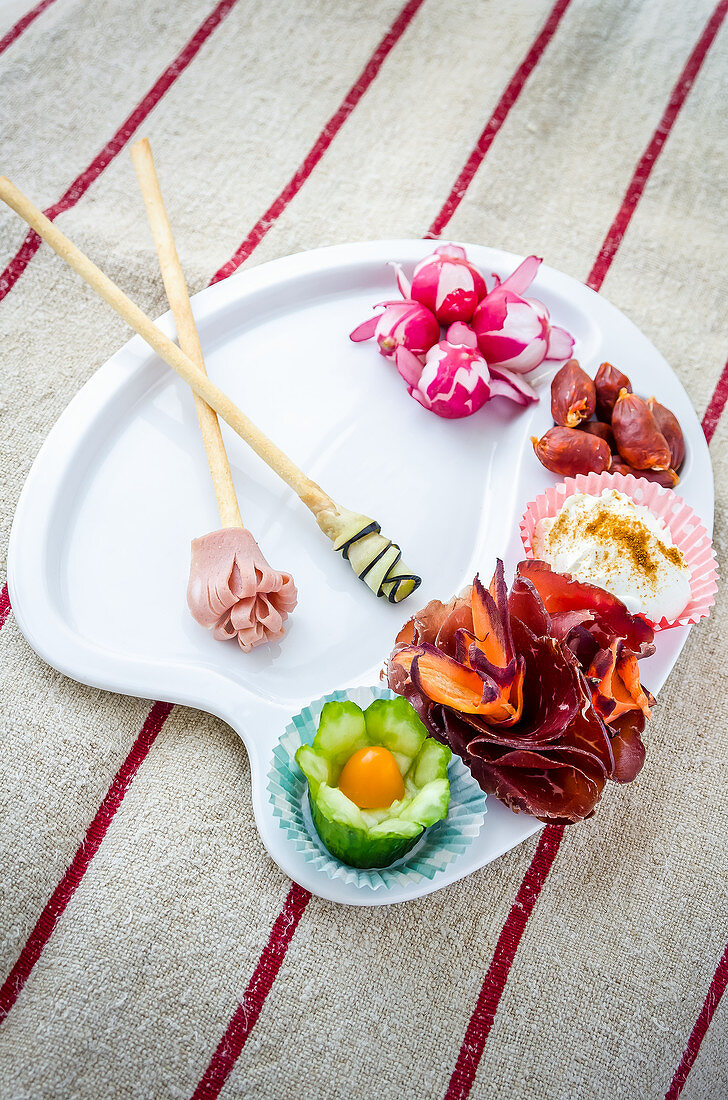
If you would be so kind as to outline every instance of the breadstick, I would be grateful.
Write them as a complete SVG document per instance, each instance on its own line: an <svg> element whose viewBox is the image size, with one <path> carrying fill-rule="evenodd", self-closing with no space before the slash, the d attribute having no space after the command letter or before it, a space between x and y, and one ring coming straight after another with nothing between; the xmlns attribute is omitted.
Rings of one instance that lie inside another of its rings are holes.
<svg viewBox="0 0 728 1100"><path fill-rule="evenodd" d="M131 155L145 204L158 255L162 277L170 306L176 323L179 345L202 373L206 373L203 355L184 276L162 196L149 142L146 137L131 147ZM202 398L194 394L196 410L217 502L222 527L239 527L243 526L228 459L216 413Z"/></svg>

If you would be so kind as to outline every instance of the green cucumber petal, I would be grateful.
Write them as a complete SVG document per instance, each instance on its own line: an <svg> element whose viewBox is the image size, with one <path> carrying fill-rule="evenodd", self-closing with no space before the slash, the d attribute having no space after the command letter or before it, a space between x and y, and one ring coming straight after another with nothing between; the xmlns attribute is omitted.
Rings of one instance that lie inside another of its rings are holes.
<svg viewBox="0 0 728 1100"><path fill-rule="evenodd" d="M419 789L435 779L446 778L448 765L452 755L450 748L441 744L432 738L428 738L413 762L412 771L410 777L415 787Z"/></svg>
<svg viewBox="0 0 728 1100"><path fill-rule="evenodd" d="M429 826L446 816L450 798L450 790L448 778L434 780L421 789L411 802L404 806L399 815L400 820L413 822L424 827Z"/></svg>
<svg viewBox="0 0 728 1100"><path fill-rule="evenodd" d="M366 834L367 826L360 809L345 795L338 788L322 784L315 793L315 800L322 814L329 819L333 820L360 831Z"/></svg>
<svg viewBox="0 0 728 1100"><path fill-rule="evenodd" d="M336 783L344 764L356 751L371 744L367 732L364 713L355 703L348 701L329 701L323 707L319 724L312 747L329 761L330 769L330 783Z"/></svg>
<svg viewBox="0 0 728 1100"><path fill-rule="evenodd" d="M308 745L303 745L295 752L295 760L308 781L312 788L317 789L320 784L329 782L330 774L329 762L323 755Z"/></svg>
<svg viewBox="0 0 728 1100"><path fill-rule="evenodd" d="M422 747L427 737L427 731L411 704L402 696L392 699L378 699L371 703L364 713L367 733L371 744L384 746L392 752L400 764L400 757L405 757L410 763Z"/></svg>
<svg viewBox="0 0 728 1100"><path fill-rule="evenodd" d="M401 808L405 804L405 800L395 801L390 807L378 810L361 810L362 815L369 830L383 821L390 817L397 817Z"/></svg>
<svg viewBox="0 0 728 1100"><path fill-rule="evenodd" d="M407 821L400 818L389 817L369 830L369 837L382 837L417 838L422 832L424 828L415 822Z"/></svg>

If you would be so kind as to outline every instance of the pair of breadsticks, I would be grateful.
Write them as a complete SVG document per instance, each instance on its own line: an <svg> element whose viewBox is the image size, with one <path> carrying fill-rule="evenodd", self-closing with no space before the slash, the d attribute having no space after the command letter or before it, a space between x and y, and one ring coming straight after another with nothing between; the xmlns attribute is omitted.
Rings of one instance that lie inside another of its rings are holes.
<svg viewBox="0 0 728 1100"><path fill-rule="evenodd" d="M138 142L131 151L157 249L164 284L177 329L179 346L172 341L9 180L0 177L0 198L19 214L153 349L193 390L200 427L223 528L193 541L188 603L193 616L219 639L236 638L244 651L282 636L286 619L297 603L297 592L290 575L271 569L251 534L243 524L217 416L221 416L273 471L289 485L313 514L320 528L349 561L355 572L375 594L385 596L392 602L401 602L419 586L420 578L409 572L401 561L400 547L381 535L378 522L340 506L310 479L207 377L203 355L184 278L160 189L148 140Z"/></svg>

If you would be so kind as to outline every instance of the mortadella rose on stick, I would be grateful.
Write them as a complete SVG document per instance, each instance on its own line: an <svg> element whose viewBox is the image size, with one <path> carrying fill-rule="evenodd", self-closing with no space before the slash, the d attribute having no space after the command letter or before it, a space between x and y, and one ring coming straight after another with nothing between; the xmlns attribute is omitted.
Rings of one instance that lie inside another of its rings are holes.
<svg viewBox="0 0 728 1100"><path fill-rule="evenodd" d="M237 527L212 532L193 541L191 566L187 597L188 606L196 621L211 631L217 640L236 639L245 652L263 643L277 641L283 636L287 617L297 605L297 591L291 575L271 569L249 530Z"/></svg>
<svg viewBox="0 0 728 1100"><path fill-rule="evenodd" d="M201 397L195 395L196 410L219 511L222 529L193 540L191 566L187 595L189 609L197 622L211 631L216 639L223 641L236 639L244 653L264 643L280 640L284 633L286 619L297 604L297 591L290 574L276 571L268 564L252 534L243 524L216 413ZM149 142L144 139L132 147L132 156L156 245L164 284L177 328L180 347L196 365L201 374L206 374L204 360L187 290L156 173Z"/></svg>

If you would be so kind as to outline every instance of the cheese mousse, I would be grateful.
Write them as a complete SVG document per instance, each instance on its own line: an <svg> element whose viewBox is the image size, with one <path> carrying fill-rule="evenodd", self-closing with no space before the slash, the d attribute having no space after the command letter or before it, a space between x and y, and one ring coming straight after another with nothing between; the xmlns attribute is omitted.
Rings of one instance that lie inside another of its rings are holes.
<svg viewBox="0 0 728 1100"><path fill-rule="evenodd" d="M581 581L600 586L619 598L632 614L641 614L654 623L677 618L690 600L690 571L681 550L675 546L666 525L647 508L634 503L628 496L613 489L604 489L599 496L580 493L568 498L555 517L540 519L534 532L533 549L535 557L547 562L554 571L570 574Z"/></svg>

